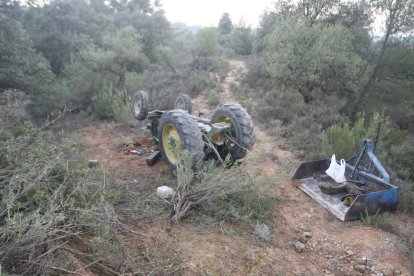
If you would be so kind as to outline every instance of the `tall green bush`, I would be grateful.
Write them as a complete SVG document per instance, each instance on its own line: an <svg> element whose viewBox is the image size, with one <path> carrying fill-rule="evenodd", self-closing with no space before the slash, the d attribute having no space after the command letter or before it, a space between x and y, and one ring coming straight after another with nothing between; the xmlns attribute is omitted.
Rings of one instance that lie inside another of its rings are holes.
<svg viewBox="0 0 414 276"><path fill-rule="evenodd" d="M107 85L105 84L102 90L93 99L95 111L95 115L100 119L114 119L118 121L127 121L130 116L130 111L129 106L130 98L127 93L123 90L114 88L112 84Z"/></svg>

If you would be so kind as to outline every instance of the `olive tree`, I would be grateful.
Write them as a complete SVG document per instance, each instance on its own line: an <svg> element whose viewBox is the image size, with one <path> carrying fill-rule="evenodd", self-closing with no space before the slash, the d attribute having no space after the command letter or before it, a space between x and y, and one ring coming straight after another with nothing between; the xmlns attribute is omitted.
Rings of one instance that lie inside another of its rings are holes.
<svg viewBox="0 0 414 276"><path fill-rule="evenodd" d="M342 26L336 25L331 26L320 23L312 25L303 20L296 20L296 18L290 18L279 23L275 29L265 37L265 44L263 54L266 68L270 76L281 85L293 88L299 92L303 97L304 101L308 103L314 99L316 90L325 93L335 93L341 96L353 96L360 86L360 76L367 64L356 53L352 44L352 34L349 30Z"/></svg>

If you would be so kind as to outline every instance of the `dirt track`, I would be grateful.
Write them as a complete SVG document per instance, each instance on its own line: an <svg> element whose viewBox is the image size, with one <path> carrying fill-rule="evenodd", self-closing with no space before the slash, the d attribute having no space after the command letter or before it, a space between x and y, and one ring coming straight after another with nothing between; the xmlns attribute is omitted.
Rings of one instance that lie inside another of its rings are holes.
<svg viewBox="0 0 414 276"><path fill-rule="evenodd" d="M263 242L254 237L249 229L239 229L234 234L223 235L218 229L183 223L167 232L163 216L140 223L131 224L130 227L155 237L156 241L128 234L119 237L126 248L127 254L138 262L145 250L150 250L151 254L148 262L156 260L159 268L153 270L153 274L163 274L208 275L398 275L410 275L410 259L404 252L404 241L397 235L367 226L358 221L343 223L293 185L290 180L292 174L300 163L291 152L280 149L280 142L266 134L258 125L255 129L257 139L253 150L248 155L246 162L261 158L261 167L256 174L273 176L274 180L274 189L279 199L274 208L274 226L272 230L272 242ZM135 129L125 130L120 133L116 125L105 123L93 123L77 131L86 146L86 151L90 159L97 159L117 172L117 177L123 181L127 181L170 176L170 172L162 162L150 168L145 165L145 155L125 155L116 148L122 139L133 140L149 151L154 148L149 134L141 133ZM230 90L230 84L237 81L237 76L244 70L244 63L240 61L231 61L231 71L223 82L222 103L235 101ZM204 95L193 100L193 112L208 110ZM295 244L304 232L309 232L311 237L307 241L302 252L297 252ZM402 228L414 227L413 220L398 214L395 220ZM140 270L136 271L149 274L149 270Z"/></svg>

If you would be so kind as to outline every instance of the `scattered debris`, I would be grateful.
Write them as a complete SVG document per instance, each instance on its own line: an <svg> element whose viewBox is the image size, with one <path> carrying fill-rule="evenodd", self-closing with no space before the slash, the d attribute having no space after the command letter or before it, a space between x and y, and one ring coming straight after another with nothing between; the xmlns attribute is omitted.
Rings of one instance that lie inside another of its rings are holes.
<svg viewBox="0 0 414 276"><path fill-rule="evenodd" d="M161 151L157 150L155 151L150 155L146 158L146 164L149 166L151 166L155 164L161 157Z"/></svg>
<svg viewBox="0 0 414 276"><path fill-rule="evenodd" d="M124 149L123 154L124 152L124 155L134 154L141 155L145 154L148 150L146 149L130 150L132 149Z"/></svg>

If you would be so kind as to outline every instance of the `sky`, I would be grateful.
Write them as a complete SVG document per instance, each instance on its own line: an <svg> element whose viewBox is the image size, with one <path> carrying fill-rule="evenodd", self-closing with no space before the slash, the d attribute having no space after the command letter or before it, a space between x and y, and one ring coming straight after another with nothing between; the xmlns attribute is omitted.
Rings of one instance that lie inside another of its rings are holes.
<svg viewBox="0 0 414 276"><path fill-rule="evenodd" d="M180 22L189 25L213 26L217 26L220 19L223 13L228 12L233 23L233 24L237 24L241 18L251 27L258 27L260 20L260 15L268 8L272 8L274 0L257 0L251 1L229 0L161 0L167 18L171 23Z"/></svg>

